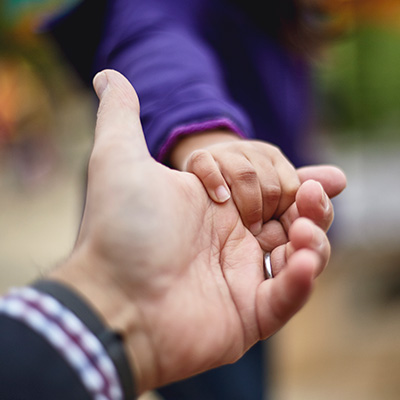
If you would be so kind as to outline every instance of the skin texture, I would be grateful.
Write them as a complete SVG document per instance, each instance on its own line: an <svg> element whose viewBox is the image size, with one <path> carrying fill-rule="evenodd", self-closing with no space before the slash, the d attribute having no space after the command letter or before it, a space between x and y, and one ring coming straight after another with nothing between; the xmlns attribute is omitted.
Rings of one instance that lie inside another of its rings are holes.
<svg viewBox="0 0 400 400"><path fill-rule="evenodd" d="M277 147L261 141L245 140L228 131L217 130L200 133L183 137L174 147L171 153L170 162L177 169L194 173L203 183L211 199L221 203L232 197L238 209L245 226L255 235L260 233L263 223L269 220L273 217L278 218L294 201L296 193L300 185L300 180L293 166L285 157Z"/></svg>
<svg viewBox="0 0 400 400"><path fill-rule="evenodd" d="M331 195L339 193L345 186L344 174L332 167L314 167L299 174L299 181L305 181L296 194L296 200L281 217L276 237L269 231L266 223L256 238L244 225L235 202L231 199L221 204L211 201L202 183L194 174L170 169L158 163L149 155L140 125L138 99L129 82L117 72L108 70L96 75L94 85L100 100L94 147L89 161L87 199L84 214L76 245L69 259L51 273L50 277L71 286L89 300L111 327L123 333L139 393L220 365L233 362L257 341L269 337L280 328L303 306L311 292L313 280L328 263L330 248L325 232L333 216L332 207L320 183L308 179L322 175L321 182ZM272 246L275 278L265 281L263 267L263 249Z"/></svg>

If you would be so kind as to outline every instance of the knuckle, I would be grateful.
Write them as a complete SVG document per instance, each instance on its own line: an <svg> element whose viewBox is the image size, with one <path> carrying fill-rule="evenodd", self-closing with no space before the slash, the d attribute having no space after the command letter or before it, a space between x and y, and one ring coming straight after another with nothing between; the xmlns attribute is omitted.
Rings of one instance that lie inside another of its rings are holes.
<svg viewBox="0 0 400 400"><path fill-rule="evenodd" d="M265 193L265 199L270 203L274 203L279 201L281 197L282 191L281 192L281 187L277 185L269 185L266 190Z"/></svg>
<svg viewBox="0 0 400 400"><path fill-rule="evenodd" d="M289 198L294 198L300 186L300 184L298 180L290 180L285 186L284 191L286 196L291 197Z"/></svg>
<svg viewBox="0 0 400 400"><path fill-rule="evenodd" d="M235 172L234 179L236 182L241 183L254 184L257 180L257 174L255 169L251 166L247 166L247 167L239 169Z"/></svg>
<svg viewBox="0 0 400 400"><path fill-rule="evenodd" d="M203 164L209 160L210 156L210 155L207 151L202 149L197 149L199 150L196 150L191 154L189 159L188 164L194 168L201 166Z"/></svg>
<svg viewBox="0 0 400 400"><path fill-rule="evenodd" d="M219 170L218 170L213 158L211 154L208 151L200 149L202 150L197 150L193 152L188 162L187 167L188 171L192 172L198 176L204 183L209 182L214 180L217 178Z"/></svg>
<svg viewBox="0 0 400 400"><path fill-rule="evenodd" d="M266 147L268 149L268 153L273 156L283 156L283 155L282 151L280 147L276 145L268 143L263 143Z"/></svg>
<svg viewBox="0 0 400 400"><path fill-rule="evenodd" d="M280 147L276 145L271 145L271 150L275 155L279 156L283 156L283 153Z"/></svg>
<svg viewBox="0 0 400 400"><path fill-rule="evenodd" d="M187 163L187 167L189 170L196 171L201 171L204 167L205 165L209 164L211 155L205 150L199 149L200 150L195 150L190 156Z"/></svg>

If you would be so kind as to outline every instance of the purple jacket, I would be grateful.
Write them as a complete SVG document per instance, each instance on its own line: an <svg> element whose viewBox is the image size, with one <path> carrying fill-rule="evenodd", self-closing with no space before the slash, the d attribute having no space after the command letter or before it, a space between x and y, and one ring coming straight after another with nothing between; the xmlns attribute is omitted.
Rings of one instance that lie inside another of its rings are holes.
<svg viewBox="0 0 400 400"><path fill-rule="evenodd" d="M141 119L150 151L157 159L162 160L178 137L196 131L220 127L226 127L246 137L265 140L279 146L293 163L299 164L303 158L300 150L309 119L309 72L306 63L290 53L256 26L245 13L227 0L114 0L107 3L98 43L81 52L91 59L91 75L104 68L113 68L123 73L131 82L137 91L141 105ZM91 24L96 17L96 8L102 1L88 1L86 8L87 18L81 18L80 25L63 22L66 27L62 44L67 53L78 43L67 43L71 35L86 40L89 12Z"/></svg>

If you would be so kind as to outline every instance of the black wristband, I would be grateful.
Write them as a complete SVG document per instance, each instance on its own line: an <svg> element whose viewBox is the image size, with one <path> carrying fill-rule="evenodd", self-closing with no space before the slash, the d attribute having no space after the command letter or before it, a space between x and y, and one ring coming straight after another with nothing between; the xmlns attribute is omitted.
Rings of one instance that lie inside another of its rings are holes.
<svg viewBox="0 0 400 400"><path fill-rule="evenodd" d="M30 285L37 290L53 297L75 314L99 340L102 344L116 367L121 383L124 395L124 399L129 400L136 399L135 394L132 370L124 348L123 339L121 334L110 329L105 324L101 318L85 300L76 292L62 283L50 280L39 280Z"/></svg>

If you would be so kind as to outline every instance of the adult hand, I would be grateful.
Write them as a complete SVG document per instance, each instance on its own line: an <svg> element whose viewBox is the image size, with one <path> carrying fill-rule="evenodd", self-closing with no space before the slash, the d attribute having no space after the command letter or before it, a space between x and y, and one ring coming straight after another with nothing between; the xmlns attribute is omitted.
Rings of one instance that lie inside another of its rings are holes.
<svg viewBox="0 0 400 400"><path fill-rule="evenodd" d="M134 369L138 393L238 359L254 342L268 337L282 327L304 304L310 293L314 276L326 262L328 242L323 230L309 219L298 218L287 227L292 247L275 279L264 280L263 252L257 239L245 228L233 200L218 205L209 198L200 180L193 174L172 170L158 163L149 155L140 125L138 100L134 91L126 79L117 72L107 70L96 76L94 83L100 101L94 146L89 165L87 199L81 227L76 246L69 260L49 275L72 286L92 302L112 328L123 332Z"/></svg>

